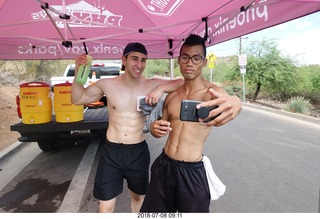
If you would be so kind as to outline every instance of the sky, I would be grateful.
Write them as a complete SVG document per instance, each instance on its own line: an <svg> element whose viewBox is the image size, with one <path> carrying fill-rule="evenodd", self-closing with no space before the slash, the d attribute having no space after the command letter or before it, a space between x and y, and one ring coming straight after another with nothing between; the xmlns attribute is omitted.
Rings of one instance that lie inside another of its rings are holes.
<svg viewBox="0 0 320 219"><path fill-rule="evenodd" d="M295 58L301 65L307 65L316 64L320 65L320 12L318 12L313 14L306 16L269 28L250 34L243 36L242 43L242 47L244 50L246 45L249 45L250 41L253 41L265 39L275 39L278 44L278 48L284 55L288 55ZM212 52L218 57L233 55L238 55L239 51L239 38L231 40L212 46L208 48L207 52Z"/></svg>

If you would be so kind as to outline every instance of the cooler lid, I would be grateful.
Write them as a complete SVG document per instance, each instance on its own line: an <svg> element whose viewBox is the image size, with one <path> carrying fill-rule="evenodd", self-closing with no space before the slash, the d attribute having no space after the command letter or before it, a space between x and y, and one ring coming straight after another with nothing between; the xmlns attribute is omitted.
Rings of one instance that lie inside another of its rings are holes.
<svg viewBox="0 0 320 219"><path fill-rule="evenodd" d="M54 87L59 86L70 86L73 84L67 81L64 83L55 84Z"/></svg>
<svg viewBox="0 0 320 219"><path fill-rule="evenodd" d="M28 83L24 83L20 85L20 88L27 87L50 87L50 85L46 83L42 82L26 82Z"/></svg>

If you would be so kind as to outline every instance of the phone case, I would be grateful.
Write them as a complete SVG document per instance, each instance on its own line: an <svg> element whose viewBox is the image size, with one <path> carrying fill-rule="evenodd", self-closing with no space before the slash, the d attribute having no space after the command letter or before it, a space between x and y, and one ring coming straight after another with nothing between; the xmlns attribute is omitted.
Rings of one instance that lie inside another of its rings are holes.
<svg viewBox="0 0 320 219"><path fill-rule="evenodd" d="M209 108L205 107L200 108L199 110L195 107L203 101L187 100L183 100L181 101L180 114L180 120L183 121L195 122L199 122L199 118L205 119L206 118L209 116L210 110L217 108L219 106L214 106ZM204 122L208 122L211 121L221 114L218 114L217 116L210 118L204 121Z"/></svg>
<svg viewBox="0 0 320 219"><path fill-rule="evenodd" d="M183 100L181 101L180 114L180 120L182 121L199 122L199 117L196 112L196 105L197 105L202 102L201 101L187 100Z"/></svg>

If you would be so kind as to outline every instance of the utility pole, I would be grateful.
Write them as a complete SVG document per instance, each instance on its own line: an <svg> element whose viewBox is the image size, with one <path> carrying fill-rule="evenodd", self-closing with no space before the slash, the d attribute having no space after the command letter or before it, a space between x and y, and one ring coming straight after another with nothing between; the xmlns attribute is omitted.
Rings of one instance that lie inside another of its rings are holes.
<svg viewBox="0 0 320 219"><path fill-rule="evenodd" d="M246 39L249 37L240 37L239 40L239 58L240 72L242 75L243 92L243 102L245 102L245 81L244 76L246 72L246 70L247 60L246 55L242 55L242 39Z"/></svg>
<svg viewBox="0 0 320 219"><path fill-rule="evenodd" d="M242 53L242 39L248 39L248 37L240 37L239 40L239 55L243 54Z"/></svg>

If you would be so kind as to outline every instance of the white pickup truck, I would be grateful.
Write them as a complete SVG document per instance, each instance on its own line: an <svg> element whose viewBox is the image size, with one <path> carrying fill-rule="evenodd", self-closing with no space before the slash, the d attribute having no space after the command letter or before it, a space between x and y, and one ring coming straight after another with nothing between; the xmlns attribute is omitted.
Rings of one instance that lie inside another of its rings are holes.
<svg viewBox="0 0 320 219"><path fill-rule="evenodd" d="M89 75L89 77L85 85L83 86L88 86L90 83L90 79L92 79L92 73L95 72L96 74L96 80L98 80L104 78L110 78L115 77L120 75L121 63L121 62L117 60L114 60L110 61L93 61ZM62 77L52 77L50 82L52 87L57 84L68 82L72 83L74 78L75 72L75 64L72 64L68 65Z"/></svg>

